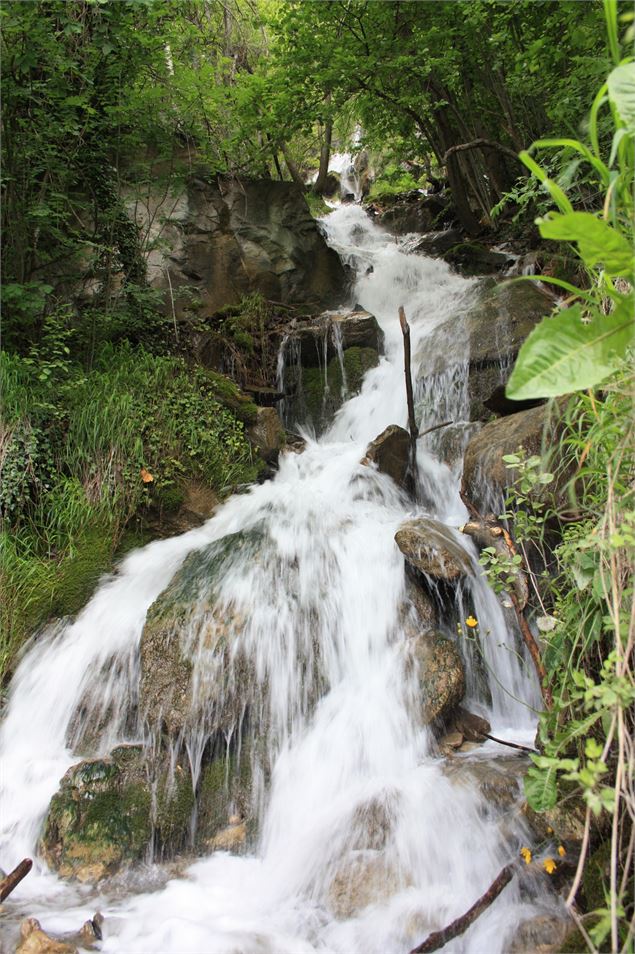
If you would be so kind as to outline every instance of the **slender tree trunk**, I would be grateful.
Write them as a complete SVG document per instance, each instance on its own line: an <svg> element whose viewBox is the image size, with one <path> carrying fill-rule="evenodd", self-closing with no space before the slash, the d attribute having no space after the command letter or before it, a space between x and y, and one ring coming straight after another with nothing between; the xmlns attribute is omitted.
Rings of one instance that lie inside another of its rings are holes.
<svg viewBox="0 0 635 954"><path fill-rule="evenodd" d="M304 180L297 165L290 154L287 146L283 144L281 150L289 173L294 183L304 190L306 185Z"/></svg>
<svg viewBox="0 0 635 954"><path fill-rule="evenodd" d="M313 191L317 194L322 194L326 185L330 157L332 137L332 123L329 119L325 124L324 136L321 148L319 170L317 178L313 186Z"/></svg>

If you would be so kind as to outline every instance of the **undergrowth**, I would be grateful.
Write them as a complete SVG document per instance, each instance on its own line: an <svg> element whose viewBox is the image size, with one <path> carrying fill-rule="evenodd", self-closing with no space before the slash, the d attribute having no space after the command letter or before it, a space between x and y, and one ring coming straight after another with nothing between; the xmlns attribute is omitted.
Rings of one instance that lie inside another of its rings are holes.
<svg viewBox="0 0 635 954"><path fill-rule="evenodd" d="M88 372L70 358L65 332L59 328L44 348L24 356L2 352L0 370L3 383L3 427L0 439L1 584L3 597L0 612L0 678L5 678L24 640L51 616L75 613L87 599L101 573L108 569L126 527L137 517L157 508L169 510L179 506L185 481L200 480L222 496L240 484L253 480L257 473L243 426L255 416L255 408L226 377L199 368L191 368L180 358L155 355L127 343L103 346Z"/></svg>

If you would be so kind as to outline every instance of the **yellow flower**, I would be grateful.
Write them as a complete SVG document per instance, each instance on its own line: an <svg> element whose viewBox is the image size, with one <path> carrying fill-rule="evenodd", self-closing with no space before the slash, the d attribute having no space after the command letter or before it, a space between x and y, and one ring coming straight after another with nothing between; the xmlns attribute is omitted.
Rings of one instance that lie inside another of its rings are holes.
<svg viewBox="0 0 635 954"><path fill-rule="evenodd" d="M548 857L543 862L543 867L547 873L551 875L556 870L557 866L553 858Z"/></svg>
<svg viewBox="0 0 635 954"><path fill-rule="evenodd" d="M566 850L564 846L560 845L557 850L560 857L564 857L566 854Z"/></svg>
<svg viewBox="0 0 635 954"><path fill-rule="evenodd" d="M546 830L547 834L553 834L554 829L550 826L547 826Z"/></svg>
<svg viewBox="0 0 635 954"><path fill-rule="evenodd" d="M532 855L531 850L527 847L521 847L520 854L524 860L527 865L529 865L532 859Z"/></svg>
<svg viewBox="0 0 635 954"><path fill-rule="evenodd" d="M465 622L468 627L473 628L477 626L478 625L478 621L471 615L466 618Z"/></svg>

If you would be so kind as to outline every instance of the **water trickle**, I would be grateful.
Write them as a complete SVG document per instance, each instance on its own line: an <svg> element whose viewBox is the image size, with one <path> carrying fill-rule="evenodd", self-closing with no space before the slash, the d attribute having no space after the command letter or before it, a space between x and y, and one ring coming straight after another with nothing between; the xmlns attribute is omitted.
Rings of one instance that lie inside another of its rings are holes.
<svg viewBox="0 0 635 954"><path fill-rule="evenodd" d="M416 673L408 663L401 610L405 597L404 562L393 540L396 529L417 508L388 477L360 463L367 443L390 424L407 424L398 305L405 305L420 377L437 356L425 346L435 328L455 318L456 349L460 350L461 308L471 284L439 261L406 254L357 207L346 206L324 221L329 242L358 273L354 298L377 317L385 336L385 356L366 376L361 392L341 407L328 431L301 454L283 454L276 479L228 501L204 527L131 553L73 622L58 624L39 637L23 659L14 678L0 741L4 771L0 787L0 862L7 868L34 851L47 805L67 767L84 755L107 752L115 743L139 741L145 729L139 721L139 647L147 611L193 555L212 554L230 534L257 535L257 546L234 551L212 582L199 581L192 597L185 637L194 673L191 705L179 743L187 751L195 782L209 736L221 726L228 746L242 733L246 708L256 782L252 798L258 833L244 858L214 851L158 891L121 900L100 898L106 918L103 951L330 953L405 951L467 910L526 838L521 823L492 810L474 785L447 774L421 716ZM425 512L448 526L447 533L473 562L473 573L462 586L442 625L447 635L469 611L478 614L484 677L470 681L469 691L500 733L531 729L537 691L518 642L479 573L471 543L453 530L467 517L458 495L457 474L429 453L422 442L418 452ZM524 900L516 881L451 950L473 954L502 952L515 924L538 909ZM51 929L73 927L94 910L94 899L83 904L41 865L15 893L16 899L37 898L40 906L69 904L68 913L42 918ZM451 397L428 391L424 424L465 416L463 391L457 386ZM232 614L232 644L219 671L217 614ZM284 344L278 370L281 385L290 353ZM247 688L239 676L249 671Z"/></svg>

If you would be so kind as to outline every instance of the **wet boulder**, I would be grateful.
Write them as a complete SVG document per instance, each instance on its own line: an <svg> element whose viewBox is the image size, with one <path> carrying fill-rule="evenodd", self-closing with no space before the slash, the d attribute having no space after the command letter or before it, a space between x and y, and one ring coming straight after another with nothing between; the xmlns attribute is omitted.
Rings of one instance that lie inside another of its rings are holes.
<svg viewBox="0 0 635 954"><path fill-rule="evenodd" d="M82 882L93 883L115 872L124 863L141 860L147 848L152 832L150 790L139 746L121 746L104 758L84 761L68 770L61 783L60 789L52 799L42 835L40 848L47 863L63 877L76 879Z"/></svg>
<svg viewBox="0 0 635 954"><path fill-rule="evenodd" d="M516 454L521 447L528 456L545 454L547 464L550 451L556 446L562 427L560 415L566 401L560 400L553 405L543 405L489 422L470 440L465 453L462 483L462 492L481 514L500 513L503 499L508 488L512 486L518 475L516 468L507 466L503 458L508 455ZM559 490L557 486L548 484L535 489L545 501Z"/></svg>
<svg viewBox="0 0 635 954"><path fill-rule="evenodd" d="M410 493L413 488L413 483L410 465L410 450L411 444L409 432L397 425L391 425L369 444L361 463L365 465L374 464L380 472L384 473L391 477L397 485Z"/></svg>
<svg viewBox="0 0 635 954"><path fill-rule="evenodd" d="M461 706L458 706L453 714L452 723L453 729L461 734L466 741L473 742L483 742L488 734L492 731L489 721L483 717L469 711Z"/></svg>
<svg viewBox="0 0 635 954"><path fill-rule="evenodd" d="M378 364L383 345L383 333L375 317L357 306L352 311L325 312L313 319L292 323L287 330L283 355L283 389L285 396L283 411L285 425L291 429L298 424L310 424L318 435L331 423L337 410L345 401L360 392L365 373Z"/></svg>
<svg viewBox="0 0 635 954"><path fill-rule="evenodd" d="M410 659L416 668L422 706L422 713L425 725L446 717L462 701L466 687L464 664L457 645L451 640L436 633L423 633L413 640L409 640Z"/></svg>
<svg viewBox="0 0 635 954"><path fill-rule="evenodd" d="M419 517L402 523L395 535L395 541L409 565L427 577L448 582L454 582L463 576L472 574L471 565L469 557L466 552L454 538L448 528L433 519L425 517Z"/></svg>
<svg viewBox="0 0 635 954"><path fill-rule="evenodd" d="M571 929L573 921L551 914L542 914L522 921L515 931L507 949L512 954L557 954Z"/></svg>
<svg viewBox="0 0 635 954"><path fill-rule="evenodd" d="M506 271L516 263L516 256L512 253L503 250L495 249L473 241L460 240L448 249L443 256L446 261L462 273L469 276L484 275Z"/></svg>
<svg viewBox="0 0 635 954"><path fill-rule="evenodd" d="M338 354L340 347L343 351L352 347L373 349L378 353L382 351L384 336L375 316L358 306L351 311L326 311L314 318L294 322L288 327L287 352L298 351L302 367L322 367Z"/></svg>
<svg viewBox="0 0 635 954"><path fill-rule="evenodd" d="M351 859L342 865L335 875L329 889L328 904L334 915L340 919L350 918L370 905L385 902L394 894L406 885L395 870L380 853L373 851L359 851L353 853Z"/></svg>
<svg viewBox="0 0 635 954"><path fill-rule="evenodd" d="M149 609L141 640L140 653L140 688L139 707L142 720L151 730L158 731L167 739L175 740L188 728L206 721L212 726L229 729L242 711L244 699L240 697L247 678L247 664L239 653L233 652L245 621L236 608L219 600L219 581L238 561L256 558L261 537L256 531L227 536L189 555L168 586ZM233 690L228 693L230 674Z"/></svg>
<svg viewBox="0 0 635 954"><path fill-rule="evenodd" d="M413 232L426 233L452 223L453 213L449 194L444 192L427 195L416 189L393 196L383 196L370 206L371 211L375 211L379 224L393 234L402 235Z"/></svg>
<svg viewBox="0 0 635 954"><path fill-rule="evenodd" d="M422 632L428 632L434 630L437 624L437 606L434 599L418 578L414 580L413 575L407 573L404 599L400 610L400 614L404 630L407 636L415 636Z"/></svg>
<svg viewBox="0 0 635 954"><path fill-rule="evenodd" d="M15 954L78 954L77 946L53 938L43 931L38 920L34 918L29 918L20 923L20 942L15 950Z"/></svg>
<svg viewBox="0 0 635 954"><path fill-rule="evenodd" d="M469 371L468 386L471 420L487 420L495 413L508 414L527 408L525 403L514 402L504 397L504 388L508 380L520 347L532 331L553 306L553 300L532 283L498 284L490 280L484 280L478 284L465 316L469 341Z"/></svg>

